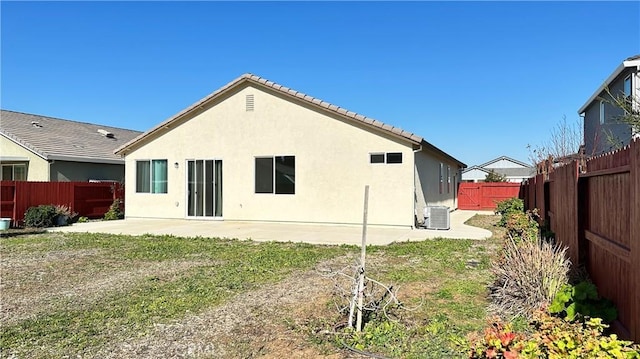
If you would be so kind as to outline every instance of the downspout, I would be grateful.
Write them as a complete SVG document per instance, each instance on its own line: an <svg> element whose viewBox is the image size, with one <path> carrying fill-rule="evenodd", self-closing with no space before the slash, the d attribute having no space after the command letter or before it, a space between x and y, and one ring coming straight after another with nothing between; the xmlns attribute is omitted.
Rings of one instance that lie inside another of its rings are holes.
<svg viewBox="0 0 640 359"><path fill-rule="evenodd" d="M413 175L414 189L412 201L413 203L414 213L412 229L416 229L416 227L418 215L416 211L417 194L416 181L416 166L417 168L416 154L417 152L421 152L423 149L421 143L419 147L419 148L415 150L413 150L414 157L413 166Z"/></svg>

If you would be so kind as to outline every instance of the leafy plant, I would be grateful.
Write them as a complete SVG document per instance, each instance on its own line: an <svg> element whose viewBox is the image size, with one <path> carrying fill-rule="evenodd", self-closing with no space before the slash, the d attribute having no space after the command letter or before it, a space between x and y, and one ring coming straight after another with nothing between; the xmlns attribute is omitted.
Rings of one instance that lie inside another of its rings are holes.
<svg viewBox="0 0 640 359"><path fill-rule="evenodd" d="M592 318L585 322L568 322L560 318L553 317L543 311L537 311L530 325L530 333L520 333L511 331L511 325L502 323L499 319L495 319L485 330L483 337L476 333L469 336L471 344L468 358L523 358L527 359L544 358L621 358L635 359L640 358L640 347L632 342L619 340L615 334L608 336L603 335L603 330L607 327L600 318Z"/></svg>
<svg viewBox="0 0 640 359"><path fill-rule="evenodd" d="M521 315L530 318L531 314L542 306L550 304L562 286L568 282L570 263L566 256L566 248L540 240L518 242L509 236L505 242L501 256L492 263L492 270L495 276L495 281L489 286L490 292L489 296L491 301L490 308L495 313L504 317L509 317Z"/></svg>
<svg viewBox="0 0 640 359"><path fill-rule="evenodd" d="M84 216L80 216L77 221L79 223L85 223L89 221L89 218Z"/></svg>
<svg viewBox="0 0 640 359"><path fill-rule="evenodd" d="M68 225L72 220L72 219L78 215L78 213L72 211L70 206L64 205L56 205L54 206L56 214L54 224L59 225Z"/></svg>
<svg viewBox="0 0 640 359"><path fill-rule="evenodd" d="M512 198L497 202L496 207L495 214L501 215L502 217L498 223L498 225L503 227L506 226L508 216L513 213L524 213L524 203L521 199L517 198Z"/></svg>
<svg viewBox="0 0 640 359"><path fill-rule="evenodd" d="M24 217L25 227L32 227L36 228L51 227L54 225L56 216L57 216L56 209L53 205L38 205L40 206L31 207L26 210Z"/></svg>
<svg viewBox="0 0 640 359"><path fill-rule="evenodd" d="M532 211L522 212L513 212L506 215L506 224L507 234L511 237L517 240L525 240L533 241L537 240L540 232L537 220L538 216L537 208Z"/></svg>
<svg viewBox="0 0 640 359"><path fill-rule="evenodd" d="M121 204L121 200L117 197L110 206L108 211L106 212L104 216L104 220L115 220L124 218L124 214L120 208Z"/></svg>
<svg viewBox="0 0 640 359"><path fill-rule="evenodd" d="M550 313L555 314L569 321L583 320L587 317L594 318L592 317L602 318L604 322L609 323L616 319L617 315L617 311L613 303L609 300L599 297L596 286L591 282L583 281L575 285L565 284L557 294L548 309Z"/></svg>

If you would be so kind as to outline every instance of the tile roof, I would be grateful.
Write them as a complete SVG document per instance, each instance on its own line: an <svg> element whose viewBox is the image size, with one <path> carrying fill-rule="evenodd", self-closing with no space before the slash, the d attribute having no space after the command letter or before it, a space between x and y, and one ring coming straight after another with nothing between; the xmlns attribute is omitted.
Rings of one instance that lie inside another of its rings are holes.
<svg viewBox="0 0 640 359"><path fill-rule="evenodd" d="M138 136L142 132L113 127L61 119L6 110L0 110L0 134L15 142L41 157L48 160L60 159L83 162L109 162L114 163L123 162L123 159L113 153L116 148ZM113 137L103 135L98 130L113 134Z"/></svg>
<svg viewBox="0 0 640 359"><path fill-rule="evenodd" d="M412 133L340 107L319 99L281 85L274 82L250 73L246 73L232 81L148 131L116 149L116 154L123 154L128 149L136 148L139 145L147 138L153 138L153 136L160 135L171 128L172 124L180 120L193 111L242 84L246 83L263 87L274 90L281 94L307 103L320 109L339 115L346 119L394 136L405 140L416 145L421 145L450 158L464 167L466 167L466 165L426 141L421 137Z"/></svg>

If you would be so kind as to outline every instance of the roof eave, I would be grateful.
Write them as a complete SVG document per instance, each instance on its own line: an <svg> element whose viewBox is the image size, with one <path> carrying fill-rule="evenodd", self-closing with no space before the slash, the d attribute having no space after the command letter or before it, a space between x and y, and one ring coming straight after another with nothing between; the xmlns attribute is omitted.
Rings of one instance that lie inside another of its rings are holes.
<svg viewBox="0 0 640 359"><path fill-rule="evenodd" d="M54 155L50 155L47 160L62 161L74 162L93 163L112 164L116 164L120 165L124 164L124 159L112 158L105 158L82 156L76 156Z"/></svg>
<svg viewBox="0 0 640 359"><path fill-rule="evenodd" d="M632 59L623 61L614 71L603 83L580 108L578 111L579 115L583 114L593 101L595 101L610 83L622 73L626 68L630 68L635 67L640 70L640 59Z"/></svg>
<svg viewBox="0 0 640 359"><path fill-rule="evenodd" d="M448 154L432 144L423 139L422 138L421 145L423 148L426 147L434 152L438 153L446 158L450 159L457 163L461 168L467 168L466 164L458 160L452 156Z"/></svg>
<svg viewBox="0 0 640 359"><path fill-rule="evenodd" d="M0 135L1 135L17 145L28 151L45 160L49 159L48 158L48 155L45 153L34 148L30 145L26 143L24 143L19 139L11 134L4 131L0 131Z"/></svg>

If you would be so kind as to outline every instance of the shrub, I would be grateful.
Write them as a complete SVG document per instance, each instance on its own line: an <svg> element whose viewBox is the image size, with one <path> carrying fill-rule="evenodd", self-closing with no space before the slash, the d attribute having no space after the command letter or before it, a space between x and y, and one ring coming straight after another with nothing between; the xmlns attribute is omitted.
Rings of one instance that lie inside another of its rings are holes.
<svg viewBox="0 0 640 359"><path fill-rule="evenodd" d="M491 303L490 310L503 317L513 317L519 315L529 318L533 312L542 306L550 304L562 286L568 283L568 274L570 267L570 262L565 256L566 248L539 239L535 240L518 242L509 236L506 240L500 257L492 263L492 271L495 276L495 281L489 286Z"/></svg>
<svg viewBox="0 0 640 359"><path fill-rule="evenodd" d="M586 281L582 281L574 286L568 284L563 286L557 294L548 309L551 314L555 314L569 321L579 320L583 320L587 317L595 317L602 318L605 323L609 323L616 319L617 315L617 310L612 302L604 298L599 297L597 291L596 286L592 283Z"/></svg>
<svg viewBox="0 0 640 359"><path fill-rule="evenodd" d="M84 216L80 216L77 220L78 223L85 223L89 221L89 218Z"/></svg>
<svg viewBox="0 0 640 359"><path fill-rule="evenodd" d="M485 177L485 182L506 182L507 180L506 176L502 174L497 173L493 170L491 170Z"/></svg>
<svg viewBox="0 0 640 359"><path fill-rule="evenodd" d="M507 220L508 215L512 213L524 213L524 203L521 199L517 198L512 198L510 199L504 200L497 203L495 213L502 216L501 220L498 223L498 225L503 227L506 226Z"/></svg>
<svg viewBox="0 0 640 359"><path fill-rule="evenodd" d="M536 241L539 236L539 225L537 221L538 215L537 211L535 208L533 211L521 212L513 212L506 215L506 223L507 235L517 240L523 240Z"/></svg>
<svg viewBox="0 0 640 359"><path fill-rule="evenodd" d="M124 213L120 210L121 200L117 198L113 201L113 202L104 216L104 220L114 220L121 219L124 217Z"/></svg>
<svg viewBox="0 0 640 359"><path fill-rule="evenodd" d="M46 227L52 227L55 222L57 214L56 209L53 205L38 205L40 206L31 207L26 210L24 217L25 227L41 228Z"/></svg>
<svg viewBox="0 0 640 359"><path fill-rule="evenodd" d="M618 340L616 335L604 336L603 331L607 326L603 324L600 318L592 318L585 322L567 322L560 318L552 317L542 311L537 311L531 324L532 334L524 334L511 332L509 324L504 324L499 320L495 320L485 331L485 336L480 336L476 334L470 336L471 346L468 358L586 358L621 358L636 359L640 358L640 346L629 341Z"/></svg>

